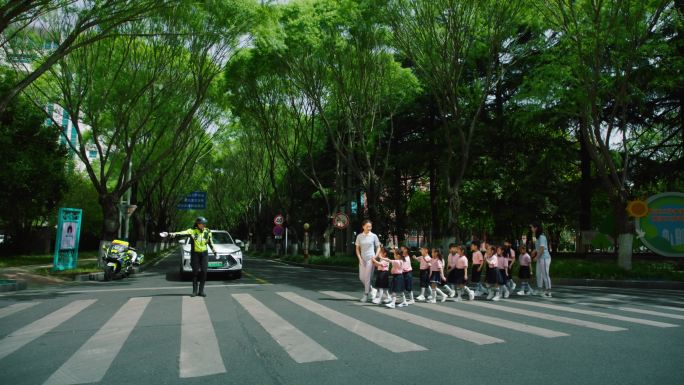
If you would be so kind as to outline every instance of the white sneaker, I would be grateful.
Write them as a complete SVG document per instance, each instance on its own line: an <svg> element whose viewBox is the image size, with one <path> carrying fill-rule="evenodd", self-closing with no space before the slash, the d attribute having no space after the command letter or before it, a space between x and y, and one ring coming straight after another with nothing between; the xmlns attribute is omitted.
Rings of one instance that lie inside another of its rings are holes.
<svg viewBox="0 0 684 385"><path fill-rule="evenodd" d="M442 303L446 301L447 297L447 295L443 295L441 298L440 302L442 302Z"/></svg>
<svg viewBox="0 0 684 385"><path fill-rule="evenodd" d="M414 304L415 302L415 300L411 299L407 301L407 304Z"/></svg>
<svg viewBox="0 0 684 385"><path fill-rule="evenodd" d="M368 298L368 296L369 295L365 294L361 297L360 302L364 303L367 302Z"/></svg>
<svg viewBox="0 0 684 385"><path fill-rule="evenodd" d="M420 295L415 298L418 301L426 301L426 298L422 295Z"/></svg>
<svg viewBox="0 0 684 385"><path fill-rule="evenodd" d="M448 296L449 298L453 298L456 294L457 293L453 290L449 292Z"/></svg>
<svg viewBox="0 0 684 385"><path fill-rule="evenodd" d="M435 300L436 300L436 297L430 296L428 296L427 299L428 302Z"/></svg>
<svg viewBox="0 0 684 385"><path fill-rule="evenodd" d="M505 290L504 292L504 296L502 297L506 298L509 298L510 294L510 291L509 290Z"/></svg>
<svg viewBox="0 0 684 385"><path fill-rule="evenodd" d="M479 291L475 291L474 294L474 296L481 296L483 293Z"/></svg>
<svg viewBox="0 0 684 385"><path fill-rule="evenodd" d="M461 296L457 296L454 300L456 302L461 302L462 300Z"/></svg>
<svg viewBox="0 0 684 385"><path fill-rule="evenodd" d="M405 301L397 305L399 307L405 307L409 305L409 303Z"/></svg>
<svg viewBox="0 0 684 385"><path fill-rule="evenodd" d="M548 298L552 298L552 296L551 292L545 292L543 295L543 297Z"/></svg>
<svg viewBox="0 0 684 385"><path fill-rule="evenodd" d="M428 303L435 304L436 302L436 300L434 298L430 297L427 301Z"/></svg>
<svg viewBox="0 0 684 385"><path fill-rule="evenodd" d="M377 289L375 288L371 288L370 294L371 298L375 298L377 294Z"/></svg>
<svg viewBox="0 0 684 385"><path fill-rule="evenodd" d="M372 301L372 303L378 305L376 304L380 304L381 300L380 302L380 298L374 298Z"/></svg>
<svg viewBox="0 0 684 385"><path fill-rule="evenodd" d="M493 290L489 290L488 293L487 297L485 298L488 300L492 300L492 297L493 299L495 293L494 292Z"/></svg>
<svg viewBox="0 0 684 385"><path fill-rule="evenodd" d="M472 301L473 301L475 297L475 293L473 291L469 291L471 292L468 292L469 300Z"/></svg>
<svg viewBox="0 0 684 385"><path fill-rule="evenodd" d="M500 294L498 293L491 299L494 301L499 301L501 298Z"/></svg>
<svg viewBox="0 0 684 385"><path fill-rule="evenodd" d="M527 294L522 290L521 290L516 293L516 294L520 296L523 296Z"/></svg>
<svg viewBox="0 0 684 385"><path fill-rule="evenodd" d="M383 303L387 304L393 301L389 298L385 298L384 300L383 298Z"/></svg>
<svg viewBox="0 0 684 385"><path fill-rule="evenodd" d="M510 290L513 291L514 291L517 286L514 281L511 281L511 286Z"/></svg>
<svg viewBox="0 0 684 385"><path fill-rule="evenodd" d="M393 309L395 308L395 303L393 302L391 302L384 305L387 307Z"/></svg>

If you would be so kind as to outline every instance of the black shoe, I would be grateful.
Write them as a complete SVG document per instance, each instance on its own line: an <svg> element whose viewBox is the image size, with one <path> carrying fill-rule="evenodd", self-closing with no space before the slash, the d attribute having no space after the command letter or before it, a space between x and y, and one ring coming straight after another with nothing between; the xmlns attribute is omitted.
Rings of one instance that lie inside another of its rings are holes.
<svg viewBox="0 0 684 385"><path fill-rule="evenodd" d="M191 295L191 297L196 297L197 296L197 292L195 291L193 291Z"/></svg>
<svg viewBox="0 0 684 385"><path fill-rule="evenodd" d="M205 294L207 293L201 292L203 293L199 293L199 296L204 297L208 296Z"/></svg>

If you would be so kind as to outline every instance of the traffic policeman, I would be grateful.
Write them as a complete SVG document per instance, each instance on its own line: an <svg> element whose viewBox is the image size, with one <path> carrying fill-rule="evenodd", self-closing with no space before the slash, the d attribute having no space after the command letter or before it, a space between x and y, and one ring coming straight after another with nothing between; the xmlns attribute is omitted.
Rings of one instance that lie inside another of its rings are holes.
<svg viewBox="0 0 684 385"><path fill-rule="evenodd" d="M202 297L206 297L204 289L207 276L208 262L208 249L210 247L215 256L217 255L212 240L211 232L206 226L208 222L206 218L202 217L198 217L195 221L194 226L190 229L184 231L168 233L169 237L182 236L191 236L191 263L193 282L193 289L192 296L194 297L198 295ZM199 292L198 289L198 282L199 284Z"/></svg>

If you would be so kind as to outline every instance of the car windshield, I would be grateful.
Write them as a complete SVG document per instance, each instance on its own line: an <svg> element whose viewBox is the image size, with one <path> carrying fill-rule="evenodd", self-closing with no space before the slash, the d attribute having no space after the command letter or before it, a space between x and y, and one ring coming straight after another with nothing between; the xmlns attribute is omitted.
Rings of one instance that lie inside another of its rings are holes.
<svg viewBox="0 0 684 385"><path fill-rule="evenodd" d="M234 243L232 239L228 233L220 232L214 232L216 233L212 233L212 240L214 244L232 244Z"/></svg>

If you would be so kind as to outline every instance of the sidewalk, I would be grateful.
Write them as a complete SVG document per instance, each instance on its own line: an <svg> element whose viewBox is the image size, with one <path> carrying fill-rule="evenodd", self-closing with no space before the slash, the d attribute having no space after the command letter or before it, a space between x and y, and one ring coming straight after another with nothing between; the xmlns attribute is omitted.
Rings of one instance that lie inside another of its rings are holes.
<svg viewBox="0 0 684 385"><path fill-rule="evenodd" d="M631 280L613 280L591 279L565 278L557 278L551 277L553 285L562 286L606 287L621 288L644 289L684 290L684 282L667 281ZM251 256L252 258L266 259L289 265L318 270L329 270L334 271L356 273L359 269L345 266L319 265L306 264L276 259L263 258Z"/></svg>

